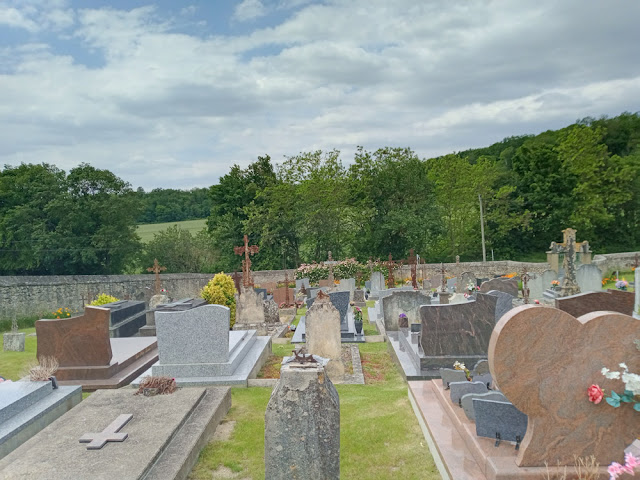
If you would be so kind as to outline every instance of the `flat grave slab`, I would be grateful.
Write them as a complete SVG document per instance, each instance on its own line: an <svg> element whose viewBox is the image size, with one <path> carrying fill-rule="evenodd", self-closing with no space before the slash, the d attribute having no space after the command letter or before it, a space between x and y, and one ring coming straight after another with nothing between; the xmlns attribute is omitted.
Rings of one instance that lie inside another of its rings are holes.
<svg viewBox="0 0 640 480"><path fill-rule="evenodd" d="M347 330L341 329L341 343L365 343L366 339L363 331L361 335L356 334L352 312L348 312L346 326L347 324ZM290 343L306 343L306 329L305 327L306 317L302 315Z"/></svg>
<svg viewBox="0 0 640 480"><path fill-rule="evenodd" d="M135 480L145 478L160 480L186 477L196 461L200 451L210 439L219 423L231 406L230 388L194 388L190 389L180 389L172 394L148 397L137 395L130 389L116 390L105 390L94 393L63 417L57 420L0 461L0 479L72 480L83 478L111 480ZM100 432L119 416L125 413L134 416L121 430L129 435L124 442L108 443L100 450L87 450L87 444L80 443L79 439L89 432Z"/></svg>
<svg viewBox="0 0 640 480"><path fill-rule="evenodd" d="M53 389L51 381L21 381L17 382L4 382L0 384L0 459L5 456L80 402L82 398L82 390L80 386L69 386Z"/></svg>

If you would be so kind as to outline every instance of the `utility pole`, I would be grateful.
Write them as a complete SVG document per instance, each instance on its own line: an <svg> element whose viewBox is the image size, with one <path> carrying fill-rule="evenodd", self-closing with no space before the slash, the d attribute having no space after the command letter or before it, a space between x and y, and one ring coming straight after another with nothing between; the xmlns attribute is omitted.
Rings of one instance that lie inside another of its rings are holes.
<svg viewBox="0 0 640 480"><path fill-rule="evenodd" d="M481 195L479 194L478 193L480 208L481 232L482 242L483 262L486 262L486 255L485 240L484 229L483 212Z"/></svg>

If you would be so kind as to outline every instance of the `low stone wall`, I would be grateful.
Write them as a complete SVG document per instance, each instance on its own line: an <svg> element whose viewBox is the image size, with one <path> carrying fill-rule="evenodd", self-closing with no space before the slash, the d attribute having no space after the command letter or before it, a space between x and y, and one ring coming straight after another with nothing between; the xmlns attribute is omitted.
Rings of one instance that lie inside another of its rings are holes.
<svg viewBox="0 0 640 480"><path fill-rule="evenodd" d="M108 293L120 299L143 300L147 302L153 293L154 285L154 274L139 275L81 276L16 276L0 277L0 319L11 317L15 311L18 317L35 315L65 307L78 312L89 302L101 293ZM473 272L477 278L490 278L497 275L515 272L519 274L525 269L530 272L541 273L549 268L548 263L515 262L508 261L444 263L448 277L467 272ZM172 299L177 299L198 296L201 289L213 276L212 274L162 274L162 284ZM598 255L592 260L604 273L615 269L628 270L635 259L636 252ZM284 281L285 270L253 271L254 283L259 284ZM440 264L424 264L417 267L417 278L430 278L439 273ZM405 265L396 272L396 278L410 278L410 266ZM290 281L294 281L295 269L287 270Z"/></svg>

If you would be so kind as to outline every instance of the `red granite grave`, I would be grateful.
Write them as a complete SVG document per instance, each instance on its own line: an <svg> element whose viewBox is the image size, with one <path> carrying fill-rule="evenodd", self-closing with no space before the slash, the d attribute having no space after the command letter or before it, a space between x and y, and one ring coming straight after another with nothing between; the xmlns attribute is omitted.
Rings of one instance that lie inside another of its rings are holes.
<svg viewBox="0 0 640 480"><path fill-rule="evenodd" d="M60 366L55 375L61 385L82 385L84 391L89 391L105 388L118 388L128 384L158 360L158 354L156 337L109 338L109 309L87 306L83 315L75 317L59 319L41 319L36 322L37 348L37 359L47 356L56 358Z"/></svg>
<svg viewBox="0 0 640 480"><path fill-rule="evenodd" d="M609 311L621 313L627 315L632 315L634 306L634 293L632 292L609 289L610 290L599 292L588 292L555 299L555 307L566 312L575 317L596 311Z"/></svg>

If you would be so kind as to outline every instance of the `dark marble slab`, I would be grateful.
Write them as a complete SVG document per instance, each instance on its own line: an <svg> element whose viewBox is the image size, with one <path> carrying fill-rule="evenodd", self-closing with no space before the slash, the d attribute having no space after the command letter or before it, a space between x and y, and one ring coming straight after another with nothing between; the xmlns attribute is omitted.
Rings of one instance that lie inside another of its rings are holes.
<svg viewBox="0 0 640 480"><path fill-rule="evenodd" d="M564 297L559 297L555 299L555 307L568 313L575 317L596 311L612 311L631 316L633 314L634 302L634 293L632 292L609 289L610 290L599 292L590 292Z"/></svg>
<svg viewBox="0 0 640 480"><path fill-rule="evenodd" d="M486 355L488 350L489 341L496 322L495 316L497 297L490 295L478 293L475 301L457 304L445 305L423 305L420 309L422 328L421 344L425 356Z"/></svg>
<svg viewBox="0 0 640 480"><path fill-rule="evenodd" d="M518 297L518 281L514 278L509 279L507 278L496 278L483 282L480 288L480 293L486 293L492 290L496 290L507 293L515 297Z"/></svg>
<svg viewBox="0 0 640 480"><path fill-rule="evenodd" d="M526 415L517 409L512 403L478 398L472 400L474 410L477 436L486 437L495 439L498 433L501 441L522 441L526 432L528 420Z"/></svg>
<svg viewBox="0 0 640 480"><path fill-rule="evenodd" d="M475 382L464 381L460 382L453 382L449 384L450 392L450 398L453 404L459 404L462 397L467 394L474 393L487 393L488 389L485 383L481 382Z"/></svg>

